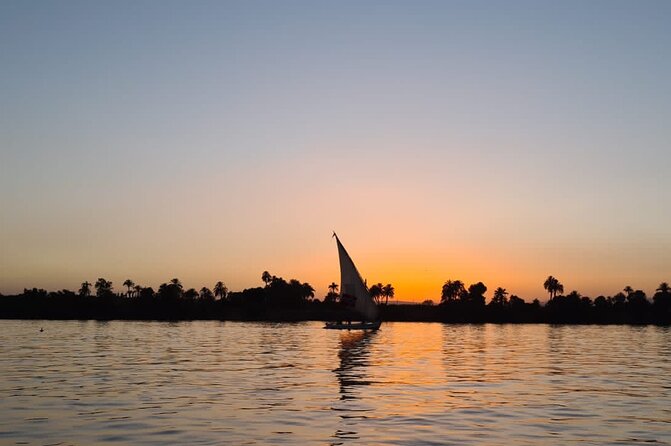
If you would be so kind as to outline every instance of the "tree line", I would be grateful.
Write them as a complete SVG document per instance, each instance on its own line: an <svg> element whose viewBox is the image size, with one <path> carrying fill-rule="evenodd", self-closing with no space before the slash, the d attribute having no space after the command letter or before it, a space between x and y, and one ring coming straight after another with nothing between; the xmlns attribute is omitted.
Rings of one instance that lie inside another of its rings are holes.
<svg viewBox="0 0 671 446"><path fill-rule="evenodd" d="M37 288L27 289L17 296L0 296L0 318L93 319L127 319L160 320L205 319L260 320L273 319L300 320L306 317L319 318L319 314L312 316L308 310L311 303L320 301L314 299L314 288L308 283L303 283L295 279L286 280L264 271L261 278L265 286L246 289L239 292L231 292L223 281L217 281L211 289L207 287L186 289L177 277L160 285L157 290L137 284L129 278L123 282L124 291L115 291L113 282L101 277L93 283L85 280L77 292L66 289L52 292Z"/></svg>
<svg viewBox="0 0 671 446"><path fill-rule="evenodd" d="M308 283L294 279L286 280L264 271L261 276L262 286L231 292L222 281L216 282L212 288L186 289L177 277L161 284L157 290L139 285L128 279L123 282L124 291L115 291L112 282L101 277L93 283L84 281L77 292L66 290L51 292L41 289L25 289L20 295L0 297L0 318L120 319L149 319L288 320L332 320L342 318L346 311L341 303L336 282L329 284L327 294L320 299L315 297L315 289ZM429 300L413 305L387 305L396 294L392 284L377 283L369 287L370 295L380 307L381 319L392 321L435 321L468 323L499 322L590 323L671 323L671 290L667 282L661 282L651 299L641 290L636 290L629 286L613 296L598 296L593 299L574 290L564 296L564 286L556 277L548 276L543 285L550 299L543 305L537 298L530 303L500 287L495 288L488 303L485 296L489 288L481 281L467 286L460 280L447 280L442 286L439 303Z"/></svg>
<svg viewBox="0 0 671 446"><path fill-rule="evenodd" d="M389 300L395 298L395 288L390 284L383 285L381 282L371 286L368 290L371 297L377 305L388 304ZM340 296L338 292L339 285L333 282L328 287L328 292L324 298L324 303L334 303L339 302L339 298Z"/></svg>
<svg viewBox="0 0 671 446"><path fill-rule="evenodd" d="M440 305L443 319L466 322L537 322L560 323L671 323L671 289L666 281L661 283L650 300L644 291L625 286L622 291L612 296L600 295L593 299L574 290L564 295L564 285L554 276L548 276L543 285L550 299L543 306L537 298L530 303L515 295L511 295L505 288L499 287L494 290L490 301L486 303L485 295L487 288L481 281L467 287L461 280L447 280L442 287ZM425 301L425 305L432 305L433 301Z"/></svg>
<svg viewBox="0 0 671 446"><path fill-rule="evenodd" d="M152 287L144 287L134 283L131 279L127 279L123 282L123 286L128 288L125 293L113 293L113 283L103 278L100 278L93 284L87 281L83 282L77 294L82 297L88 297L92 295L91 286L95 291L95 296L101 298L121 297L134 298L151 299L155 297L165 300L185 299L190 300L199 299L204 300L225 299L228 293L228 289L224 283L220 281L215 284L212 290L206 287L202 287L198 292L193 287L185 290L181 282L178 278L173 278L168 282L160 285L156 293ZM24 289L24 294L41 294L46 296L48 293L44 290L38 290L34 288L31 290ZM59 292L61 295L76 294L66 290Z"/></svg>

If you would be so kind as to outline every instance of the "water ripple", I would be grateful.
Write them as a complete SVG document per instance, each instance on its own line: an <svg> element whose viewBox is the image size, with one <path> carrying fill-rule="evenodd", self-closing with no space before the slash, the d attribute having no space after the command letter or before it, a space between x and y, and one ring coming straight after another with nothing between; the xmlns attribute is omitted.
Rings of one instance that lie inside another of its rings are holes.
<svg viewBox="0 0 671 446"><path fill-rule="evenodd" d="M0 321L0 442L10 444L205 444L371 444L408 445L665 444L671 443L671 331L665 327L506 325L385 324L378 333L339 332L321 329L321 323L284 324L213 322L158 323L152 322Z"/></svg>

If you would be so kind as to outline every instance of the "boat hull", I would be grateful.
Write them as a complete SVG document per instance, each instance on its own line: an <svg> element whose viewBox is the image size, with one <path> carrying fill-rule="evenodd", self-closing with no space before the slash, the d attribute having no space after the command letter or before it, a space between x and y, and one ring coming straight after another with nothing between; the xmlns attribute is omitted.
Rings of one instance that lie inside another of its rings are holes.
<svg viewBox="0 0 671 446"><path fill-rule="evenodd" d="M324 327L325 329L346 330L379 330L382 321L376 321L374 322L345 323L331 322L327 322Z"/></svg>

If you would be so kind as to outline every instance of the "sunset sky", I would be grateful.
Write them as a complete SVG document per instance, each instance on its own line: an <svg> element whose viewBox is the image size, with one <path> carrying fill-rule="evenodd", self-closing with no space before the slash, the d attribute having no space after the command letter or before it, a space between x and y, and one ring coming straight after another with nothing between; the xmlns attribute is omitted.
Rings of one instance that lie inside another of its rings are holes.
<svg viewBox="0 0 671 446"><path fill-rule="evenodd" d="M525 299L547 298L541 283L552 273L570 290L591 296L612 295L628 285L651 294L661 281L671 282L671 1L484 2L472 1L299 1L181 2L1 1L0 6L0 293L11 294L28 287L79 289L80 282L105 277L121 291L124 278L154 288L176 276L195 289L223 280L232 291L259 285L262 271L311 283L322 298L329 282L339 280L337 249L331 234L334 229L369 283L392 282L399 300L439 299L444 280L483 281L491 291L499 286Z"/></svg>

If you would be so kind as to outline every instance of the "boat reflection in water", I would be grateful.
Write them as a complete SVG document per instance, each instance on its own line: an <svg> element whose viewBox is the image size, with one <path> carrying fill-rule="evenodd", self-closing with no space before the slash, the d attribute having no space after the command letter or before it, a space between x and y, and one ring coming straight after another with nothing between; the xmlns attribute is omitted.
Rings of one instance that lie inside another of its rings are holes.
<svg viewBox="0 0 671 446"><path fill-rule="evenodd" d="M378 332L372 331L343 332L340 337L340 348L338 354L340 360L339 367L334 370L339 386L340 396L331 409L337 412L341 420L341 427L333 434L335 439L330 445L341 445L348 441L360 439L356 426L361 422L365 422L373 411L373 406L366 403L360 396L362 392L361 386L367 386L373 383L367 376L366 370L369 365L370 345Z"/></svg>

